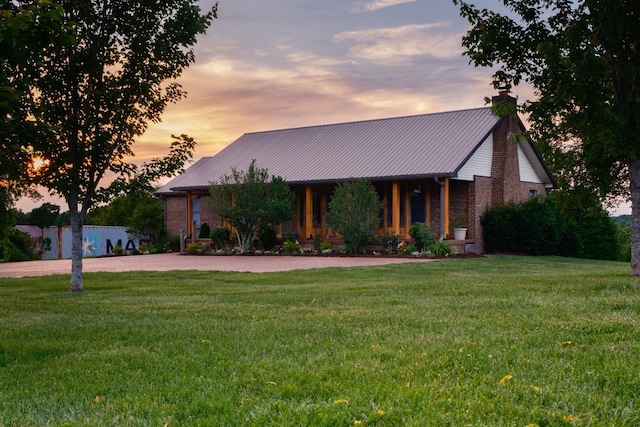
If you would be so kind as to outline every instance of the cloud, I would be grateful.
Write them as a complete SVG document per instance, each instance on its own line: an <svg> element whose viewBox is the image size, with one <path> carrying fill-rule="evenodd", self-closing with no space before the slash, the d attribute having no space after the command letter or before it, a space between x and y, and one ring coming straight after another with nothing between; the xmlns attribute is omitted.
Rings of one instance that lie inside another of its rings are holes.
<svg viewBox="0 0 640 427"><path fill-rule="evenodd" d="M462 52L462 48L460 44L462 33L450 31L442 31L441 28L448 27L447 23L441 22L439 23L415 24L396 27L343 32L334 36L333 42L337 44L352 42L353 44L348 50L351 57L360 60L365 60L382 66L405 66L410 64L412 57L428 55L440 59L447 59L458 58Z"/></svg>
<svg viewBox="0 0 640 427"><path fill-rule="evenodd" d="M394 6L396 5L415 2L417 0L377 0L365 3L360 3L349 9L350 13L357 13L374 11L388 7Z"/></svg>

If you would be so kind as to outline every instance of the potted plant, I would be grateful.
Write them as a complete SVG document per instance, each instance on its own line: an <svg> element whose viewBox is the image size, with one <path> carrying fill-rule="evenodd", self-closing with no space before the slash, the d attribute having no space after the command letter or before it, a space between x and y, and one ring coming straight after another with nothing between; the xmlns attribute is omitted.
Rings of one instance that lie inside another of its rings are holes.
<svg viewBox="0 0 640 427"><path fill-rule="evenodd" d="M467 219L466 215L458 215L452 219L451 224L453 231L454 236L454 240L465 240L467 231Z"/></svg>

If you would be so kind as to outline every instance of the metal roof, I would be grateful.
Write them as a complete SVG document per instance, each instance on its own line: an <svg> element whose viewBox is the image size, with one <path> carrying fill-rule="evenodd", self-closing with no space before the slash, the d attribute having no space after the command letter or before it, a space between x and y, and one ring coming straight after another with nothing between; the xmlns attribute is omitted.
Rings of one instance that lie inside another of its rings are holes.
<svg viewBox="0 0 640 427"><path fill-rule="evenodd" d="M186 172L167 183L157 193L166 194L175 191L205 189L225 175L230 174L232 168L245 171L254 158L259 168L268 170L270 175L280 176L290 184L332 182L358 178L374 180L419 177L455 177L457 172L492 131L500 119L487 107L467 110L296 128L250 133L245 134L212 157L203 158L188 168Z"/></svg>

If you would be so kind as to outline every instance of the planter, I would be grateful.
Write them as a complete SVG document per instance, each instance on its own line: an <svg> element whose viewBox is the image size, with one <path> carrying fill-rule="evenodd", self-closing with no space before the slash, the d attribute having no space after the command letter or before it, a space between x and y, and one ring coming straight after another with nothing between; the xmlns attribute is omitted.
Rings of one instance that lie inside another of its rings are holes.
<svg viewBox="0 0 640 427"><path fill-rule="evenodd" d="M453 228L454 240L465 240L466 238L467 228Z"/></svg>

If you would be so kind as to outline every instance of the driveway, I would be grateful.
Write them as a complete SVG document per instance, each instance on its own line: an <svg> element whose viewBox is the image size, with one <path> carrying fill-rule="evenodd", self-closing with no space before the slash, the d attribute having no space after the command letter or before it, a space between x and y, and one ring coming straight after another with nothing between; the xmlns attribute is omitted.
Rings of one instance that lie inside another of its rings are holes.
<svg viewBox="0 0 640 427"><path fill-rule="evenodd" d="M333 267L346 267L369 266L415 262L427 262L431 260L424 258L362 257L344 257L332 256L326 257L316 256L191 256L174 253L132 256L114 257L87 258L83 260L83 272L161 271L180 270L205 270L248 272L272 272ZM42 276L56 274L71 274L71 260L48 260L0 264L0 278L15 277Z"/></svg>

